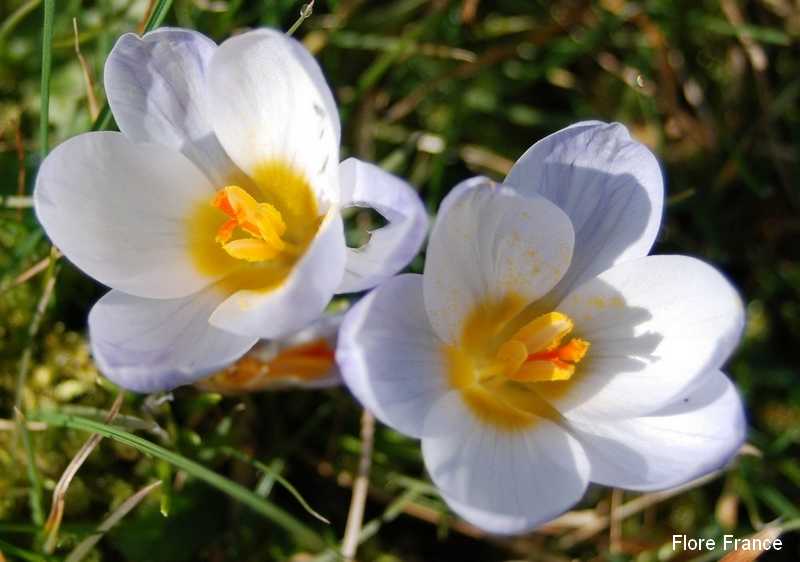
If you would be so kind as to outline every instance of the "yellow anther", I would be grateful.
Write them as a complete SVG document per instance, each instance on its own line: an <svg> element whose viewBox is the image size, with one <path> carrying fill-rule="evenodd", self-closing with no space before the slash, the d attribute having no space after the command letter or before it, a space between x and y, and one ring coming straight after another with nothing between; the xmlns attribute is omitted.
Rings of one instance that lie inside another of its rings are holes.
<svg viewBox="0 0 800 562"><path fill-rule="evenodd" d="M212 205L228 216L229 220L222 224L218 230L215 239L230 256L239 259L255 262L271 259L287 249L287 243L281 238L286 230L286 225L280 212L273 205L258 202L246 191L239 186L231 185L220 190L212 201ZM251 236L230 241L237 227Z"/></svg>
<svg viewBox="0 0 800 562"><path fill-rule="evenodd" d="M504 366L504 370L508 372L515 371L525 362L529 354L528 350L524 343L515 339L511 339L503 343L499 349L496 356L497 360L501 362Z"/></svg>
<svg viewBox="0 0 800 562"><path fill-rule="evenodd" d="M501 345L496 355L496 359L503 367L503 374L509 379L520 382L562 381L571 378L575 371L575 365L583 359L590 346L589 342L578 338L574 338L562 346L561 341L573 330L573 323L570 318L560 312L552 312L537 317L515 333L510 339Z"/></svg>
<svg viewBox="0 0 800 562"><path fill-rule="evenodd" d="M246 238L229 242L223 245L226 252L232 257L252 262L256 262L271 259L278 255L281 252L263 240L252 238Z"/></svg>
<svg viewBox="0 0 800 562"><path fill-rule="evenodd" d="M564 337L572 331L574 325L571 319L563 313L554 312L541 315L524 326L513 335L511 340L516 340L522 342L528 350L528 354L551 349L557 347Z"/></svg>

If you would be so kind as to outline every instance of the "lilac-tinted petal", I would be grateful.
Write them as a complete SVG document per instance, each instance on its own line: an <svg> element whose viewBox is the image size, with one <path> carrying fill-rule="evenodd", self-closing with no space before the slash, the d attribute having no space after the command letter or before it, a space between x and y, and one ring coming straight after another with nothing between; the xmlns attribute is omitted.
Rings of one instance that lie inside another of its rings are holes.
<svg viewBox="0 0 800 562"><path fill-rule="evenodd" d="M256 343L256 338L238 336L212 327L208 321L210 315L226 295L212 287L194 295L178 299L144 299L116 291L109 292L93 307L89 317L90 336L93 354L100 371L119 386L138 392L153 392L167 390L199 380L236 360Z"/></svg>
<svg viewBox="0 0 800 562"><path fill-rule="evenodd" d="M421 436L423 422L432 404L448 390L443 344L433 331L427 319L423 298L422 276L412 274L404 274L388 280L366 296L347 312L340 332L337 357L345 384L366 409L371 411L383 422L404 433L417 437Z"/></svg>
<svg viewBox="0 0 800 562"><path fill-rule="evenodd" d="M587 453L591 466L591 481L610 486L642 491L668 488L680 485L723 466L734 456L746 438L746 422L741 399L735 387L722 372L713 371L703 376L674 402L649 416L621 419L580 418L579 412L567 418Z"/></svg>
<svg viewBox="0 0 800 562"><path fill-rule="evenodd" d="M209 118L210 105L206 83L209 64L216 47L215 43L200 33L184 29L160 28L141 37L129 32L118 39L106 62L104 76L108 101L120 130L133 140L159 144L181 152L202 169L216 187L221 187L235 176L238 170L222 148L212 128Z"/></svg>
<svg viewBox="0 0 800 562"><path fill-rule="evenodd" d="M573 287L618 263L647 255L656 237L660 224L663 205L663 181L658 162L648 148L631 138L623 125L591 121L578 123L555 133L534 144L514 165L504 183L527 195L539 195L552 201L570 217L575 233L575 246L570 269L548 297L549 304L555 304Z"/></svg>
<svg viewBox="0 0 800 562"><path fill-rule="evenodd" d="M342 206L372 207L389 222L386 226L371 232L369 242L362 247L348 250L347 262L344 279L338 291L342 293L363 291L371 288L386 280L400 271L418 254L427 233L428 219L424 205L415 190L406 182L374 165L350 157L339 165Z"/></svg>

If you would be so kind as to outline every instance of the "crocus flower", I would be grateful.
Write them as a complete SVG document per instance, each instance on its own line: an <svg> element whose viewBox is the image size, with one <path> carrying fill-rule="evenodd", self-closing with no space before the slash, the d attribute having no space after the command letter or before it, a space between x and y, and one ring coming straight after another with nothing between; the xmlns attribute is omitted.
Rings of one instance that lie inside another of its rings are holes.
<svg viewBox="0 0 800 562"><path fill-rule="evenodd" d="M300 43L276 31L261 29L233 37L218 46L198 32L163 28L141 37L131 34L120 37L105 65L105 85L109 103L121 132L95 132L79 135L58 146L41 165L34 196L37 216L54 244L82 271L113 289L94 306L89 319L92 348L98 366L113 381L134 391L157 391L196 381L232 363L261 338L279 338L298 331L319 316L335 293L366 290L399 271L417 253L426 233L427 218L420 199L408 184L368 163L349 158L339 165L340 125L334 99L316 62ZM352 250L346 246L340 209L347 206L373 206L390 224L374 233L366 246Z"/></svg>
<svg viewBox="0 0 800 562"><path fill-rule="evenodd" d="M663 203L662 177L655 157L620 125L584 121L551 135L530 148L514 166L501 186L479 177L458 186L443 201L428 247L424 275L401 275L376 289L348 312L341 329L337 357L345 382L364 406L397 431L421 439L425 466L448 504L468 521L494 533L522 533L557 515L579 501L589 482L634 490L652 490L676 486L724 464L744 441L745 427L741 401L733 385L719 369L735 347L743 327L743 308L737 293L719 272L695 258L673 255L647 256L659 227Z"/></svg>
<svg viewBox="0 0 800 562"><path fill-rule="evenodd" d="M343 317L342 313L334 315L325 315L299 332L278 340L262 340L235 363L209 377L195 383L198 388L223 394L236 394L292 388L319 389L339 385L342 381L334 358L339 327Z"/></svg>

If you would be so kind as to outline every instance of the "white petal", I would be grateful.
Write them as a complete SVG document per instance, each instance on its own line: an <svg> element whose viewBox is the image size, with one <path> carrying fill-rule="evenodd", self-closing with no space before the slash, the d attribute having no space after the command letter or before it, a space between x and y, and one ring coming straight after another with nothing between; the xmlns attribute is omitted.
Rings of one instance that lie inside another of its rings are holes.
<svg viewBox="0 0 800 562"><path fill-rule="evenodd" d="M258 180L260 166L277 159L303 173L322 201L338 202L338 173L339 121L330 91L314 61L299 43L274 30L260 29L230 38L219 46L212 57L208 86L213 107L212 118L214 129L223 146L236 163L249 175Z"/></svg>
<svg viewBox="0 0 800 562"><path fill-rule="evenodd" d="M650 256L618 265L576 289L558 306L558 310L570 316L575 324L574 335L590 341L591 347L576 371L575 380L567 382L567 392L554 400L560 412L580 410L582 415L621 417L645 415L675 400L695 378L720 367L738 343L744 324L743 307L737 292L718 271L697 259L681 256Z"/></svg>
<svg viewBox="0 0 800 562"><path fill-rule="evenodd" d="M140 37L131 33L125 34L117 41L106 62L104 74L108 101L120 130L134 141L160 144L181 152L203 170L216 187L224 186L238 170L218 142L209 120L209 104L206 81L209 64L216 47L215 43L203 35L192 30L161 28Z"/></svg>
<svg viewBox="0 0 800 562"><path fill-rule="evenodd" d="M427 232L428 220L425 208L418 194L408 183L374 165L350 157L339 165L342 206L372 207L389 222L386 226L371 232L369 243L360 248L349 249L344 280L337 292L342 293L364 291L375 286L396 274L407 265L419 252Z"/></svg>
<svg viewBox="0 0 800 562"><path fill-rule="evenodd" d="M460 337L464 318L480 304L499 301L513 294L529 304L546 294L561 278L569 266L573 245L573 233L568 217L552 203L541 197L524 197L507 188L494 186L489 180L479 183L471 182L469 187L457 186L443 202L428 245L424 277L425 301L431 323L441 339L454 344Z"/></svg>
<svg viewBox="0 0 800 562"><path fill-rule="evenodd" d="M342 220L337 207L331 207L319 228L317 235L286 279L277 287L267 290L239 290L222 303L211 316L211 323L220 328L237 334L269 339L280 338L299 330L318 318L330 301L343 276L345 257L345 245Z"/></svg>
<svg viewBox="0 0 800 562"><path fill-rule="evenodd" d="M529 428L512 431L500 429L482 422L470 411L457 391L452 391L436 403L425 421L422 448L426 467L445 499L453 509L468 521L492 533L511 534L526 532L562 513L580 500L588 484L589 466L581 445L561 427L545 419L539 420Z"/></svg>
<svg viewBox="0 0 800 562"><path fill-rule="evenodd" d="M416 437L421 437L424 419L434 402L449 390L441 342L430 327L424 305L422 276L414 274L404 274L388 280L366 296L347 312L340 333L336 357L345 383L362 405L376 415L381 421L403 433Z"/></svg>
<svg viewBox="0 0 800 562"><path fill-rule="evenodd" d="M151 392L167 390L196 381L226 366L237 359L256 343L256 339L234 335L211 326L208 321L210 314L226 296L212 287L199 293L179 299L143 299L117 291L110 291L94 305L89 316L90 338L94 357L100 371L119 386L138 392Z"/></svg>
<svg viewBox="0 0 800 562"><path fill-rule="evenodd" d="M680 485L723 466L733 457L746 438L746 422L741 399L735 387L722 372L713 371L704 375L674 403L649 416L612 420L585 419L576 415L568 418L587 454L591 465L591 480L605 485L643 491L668 488Z"/></svg>
<svg viewBox="0 0 800 562"><path fill-rule="evenodd" d="M90 276L111 287L138 296L152 298L178 298L197 291L214 281L197 270L188 250L189 234L188 220L200 202L213 197L213 189L204 175L187 159L179 153L151 144L135 144L120 133L97 132L79 135L57 146L42 164L37 178L34 197L37 216L51 240L71 261Z"/></svg>
<svg viewBox="0 0 800 562"><path fill-rule="evenodd" d="M514 165L504 183L527 195L540 195L555 203L570 217L575 233L575 249L570 269L549 299L555 304L573 287L618 263L647 255L658 233L663 207L663 179L657 160L645 146L631 138L626 128L618 123L610 124L593 121L578 123L551 135L533 145Z"/></svg>

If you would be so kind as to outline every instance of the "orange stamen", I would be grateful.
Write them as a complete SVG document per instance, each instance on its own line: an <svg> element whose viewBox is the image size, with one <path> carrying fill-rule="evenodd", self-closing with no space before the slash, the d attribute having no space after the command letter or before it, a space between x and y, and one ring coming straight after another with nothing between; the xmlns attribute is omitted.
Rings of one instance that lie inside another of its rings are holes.
<svg viewBox="0 0 800 562"><path fill-rule="evenodd" d="M552 312L538 317L524 326L499 348L494 366L486 372L489 377L499 371L512 380L520 382L537 382L567 380L573 376L576 366L584 357L590 346L589 342L575 337L562 346L561 341L572 331L573 325L572 320L562 313Z"/></svg>
<svg viewBox="0 0 800 562"><path fill-rule="evenodd" d="M270 204L256 201L246 190L232 184L217 192L210 204L231 218L219 227L215 239L230 256L247 261L256 262L271 259L287 249L287 243L281 238L286 230L286 225L280 212ZM237 227L250 235L250 238L231 239Z"/></svg>

